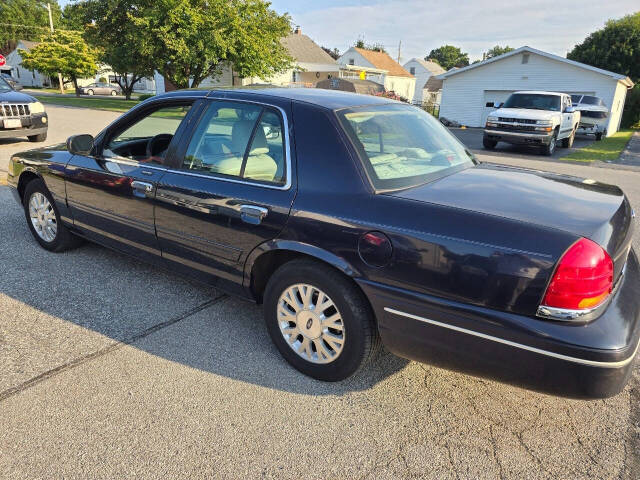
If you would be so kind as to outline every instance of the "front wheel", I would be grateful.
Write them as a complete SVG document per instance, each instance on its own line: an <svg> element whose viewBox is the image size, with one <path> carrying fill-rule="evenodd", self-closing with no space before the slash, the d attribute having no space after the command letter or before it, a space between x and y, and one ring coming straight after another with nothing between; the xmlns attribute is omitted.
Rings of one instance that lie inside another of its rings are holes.
<svg viewBox="0 0 640 480"><path fill-rule="evenodd" d="M94 95L94 91L90 89L88 90L87 91L87 95L92 96Z"/></svg>
<svg viewBox="0 0 640 480"><path fill-rule="evenodd" d="M25 189L23 200L24 211L28 226L34 238L41 246L47 250L55 252L61 252L74 247L80 244L81 240L70 232L61 222L59 213L56 207L51 195L43 181L39 179L34 179L28 183Z"/></svg>
<svg viewBox="0 0 640 480"><path fill-rule="evenodd" d="M321 263L309 260L295 260L282 265L270 278L264 296L264 315L267 329L274 343L282 355L291 365L304 374L323 381L339 381L351 376L365 364L378 349L379 339L371 308L361 291L345 276L332 268Z"/></svg>
<svg viewBox="0 0 640 480"><path fill-rule="evenodd" d="M575 135L575 130L574 130L569 137L565 138L562 140L562 144L563 148L570 148L573 146Z"/></svg>
<svg viewBox="0 0 640 480"><path fill-rule="evenodd" d="M36 135L29 136L27 137L30 142L42 142L46 140L47 138L47 132L46 132Z"/></svg>
<svg viewBox="0 0 640 480"><path fill-rule="evenodd" d="M542 154L547 156L551 156L555 152L558 132L556 130L552 136L549 142L549 144L545 145L542 146L541 151Z"/></svg>
<svg viewBox="0 0 640 480"><path fill-rule="evenodd" d="M498 142L494 140L492 140L486 137L483 137L483 145L485 149L493 150L496 146Z"/></svg>
<svg viewBox="0 0 640 480"><path fill-rule="evenodd" d="M114 90L112 90L110 94L112 96L116 96L117 94L118 93Z"/></svg>

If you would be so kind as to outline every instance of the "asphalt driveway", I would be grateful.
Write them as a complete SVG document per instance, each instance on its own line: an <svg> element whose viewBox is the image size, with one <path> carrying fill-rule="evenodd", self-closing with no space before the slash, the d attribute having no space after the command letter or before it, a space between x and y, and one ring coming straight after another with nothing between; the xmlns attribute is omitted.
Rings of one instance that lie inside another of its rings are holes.
<svg viewBox="0 0 640 480"><path fill-rule="evenodd" d="M383 352L361 374L340 383L322 383L303 376L289 366L271 344L258 307L89 243L63 255L46 252L30 237L23 214L5 186L0 188L0 371L0 475L5 478L360 478L467 478L640 479L640 365L637 359L632 381L622 394L602 401L580 401L557 398L399 358ZM640 173L529 160L521 155L502 154L489 157L494 161L579 175L620 185L640 212ZM63 108L63 123L52 122L51 138L60 138L77 129L98 127L98 116L112 113ZM15 147L0 144L0 169L8 160L7 151ZM640 252L640 236L636 234L633 247Z"/></svg>
<svg viewBox="0 0 640 480"><path fill-rule="evenodd" d="M488 154L494 154L498 156L523 157L534 157L543 160L548 157L541 155L537 148L522 146L511 145L500 141L493 151L485 150L482 143L483 135L483 128L450 128L450 131L463 143L472 150L477 151L482 151ZM584 147L595 141L594 136L578 135L575 139L573 147L569 149L560 147L560 142L551 158L560 158L576 150Z"/></svg>

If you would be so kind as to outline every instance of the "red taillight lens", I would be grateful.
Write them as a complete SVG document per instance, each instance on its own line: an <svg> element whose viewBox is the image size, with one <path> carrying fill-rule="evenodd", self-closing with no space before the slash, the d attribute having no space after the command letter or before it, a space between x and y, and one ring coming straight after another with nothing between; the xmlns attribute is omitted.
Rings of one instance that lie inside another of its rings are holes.
<svg viewBox="0 0 640 480"><path fill-rule="evenodd" d="M612 291L613 283L613 262L605 250L593 241L583 238L569 248L562 258L548 287L542 304L551 307L577 310L593 308L604 302Z"/></svg>

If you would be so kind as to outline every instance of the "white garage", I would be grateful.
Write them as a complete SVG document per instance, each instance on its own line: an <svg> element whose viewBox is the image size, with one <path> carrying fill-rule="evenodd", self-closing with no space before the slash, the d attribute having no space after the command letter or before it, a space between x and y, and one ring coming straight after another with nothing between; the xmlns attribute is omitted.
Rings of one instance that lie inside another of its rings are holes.
<svg viewBox="0 0 640 480"><path fill-rule="evenodd" d="M607 135L618 131L628 89L634 85L628 77L577 62L525 46L503 55L459 69L450 70L438 76L443 82L440 116L471 127L483 127L488 114L500 103L504 102L512 92L522 90L542 90L578 94L596 95L602 99L610 111Z"/></svg>

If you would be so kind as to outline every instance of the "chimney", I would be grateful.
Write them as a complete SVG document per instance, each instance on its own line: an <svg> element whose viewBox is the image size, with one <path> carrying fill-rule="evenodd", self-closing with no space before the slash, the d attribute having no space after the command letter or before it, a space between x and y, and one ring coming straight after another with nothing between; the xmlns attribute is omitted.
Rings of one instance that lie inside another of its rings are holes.
<svg viewBox="0 0 640 480"><path fill-rule="evenodd" d="M294 30L294 34L298 35L302 35L302 31L300 26L298 26L300 25L296 26Z"/></svg>

